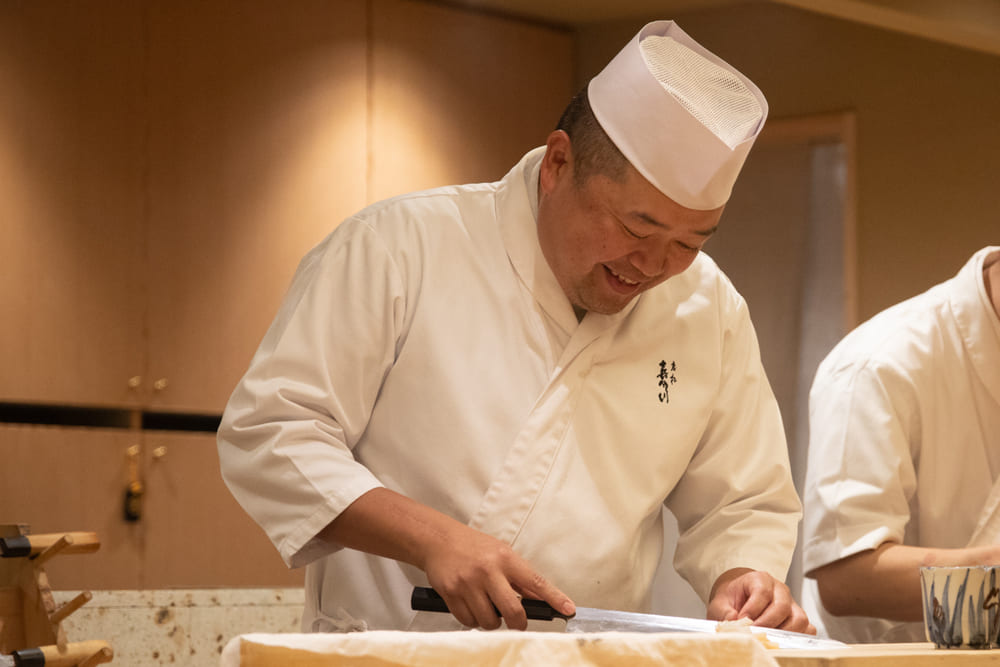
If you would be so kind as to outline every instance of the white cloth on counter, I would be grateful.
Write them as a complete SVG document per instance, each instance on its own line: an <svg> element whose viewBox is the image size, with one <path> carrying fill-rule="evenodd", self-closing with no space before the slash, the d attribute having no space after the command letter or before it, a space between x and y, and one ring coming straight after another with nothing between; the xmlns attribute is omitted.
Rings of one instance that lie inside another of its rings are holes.
<svg viewBox="0 0 1000 667"><path fill-rule="evenodd" d="M322 542L315 535L361 494L383 485L505 541L580 605L648 612L650 588L663 548L661 515L665 503L678 519L680 534L674 564L704 600L718 576L733 567L757 568L783 580L793 551L800 506L791 478L781 416L760 362L758 345L745 302L710 258L702 254L681 274L637 297L618 315L587 314L580 323L542 254L534 224L539 164L544 149L535 149L500 182L438 189L378 203L344 222L303 260L279 313L226 409L218 441L223 474L235 497L268 534L289 566L308 565L303 628L336 630L363 621L368 629L451 629L459 626L449 614L410 611L412 586L428 584L423 572L404 564Z"/></svg>
<svg viewBox="0 0 1000 667"><path fill-rule="evenodd" d="M332 665L374 667L523 667L662 667L667 664L695 667L777 667L778 663L761 643L749 635L724 634L714 635L615 632L586 634L571 634L511 631L412 633L393 631L375 631L345 634L248 634L232 638L223 649L219 667L273 667L280 664L307 667Z"/></svg>
<svg viewBox="0 0 1000 667"><path fill-rule="evenodd" d="M987 526L987 519L996 509L989 499L1000 474L1000 323L983 284L983 262L1000 247L987 247L977 252L955 277L880 313L844 338L819 367L810 396L810 441L803 528L803 564L805 572L888 542L955 549L968 545L981 522L991 535L980 530L977 539L997 542L996 528ZM803 580L803 606L820 632L846 642L924 641L923 623L903 623L867 617L835 617L822 607L815 579Z"/></svg>

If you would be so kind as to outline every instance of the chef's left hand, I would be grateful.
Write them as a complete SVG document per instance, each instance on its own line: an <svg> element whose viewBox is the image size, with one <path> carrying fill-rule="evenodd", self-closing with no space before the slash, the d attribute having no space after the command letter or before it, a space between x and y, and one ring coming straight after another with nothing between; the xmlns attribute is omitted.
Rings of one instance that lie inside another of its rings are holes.
<svg viewBox="0 0 1000 667"><path fill-rule="evenodd" d="M767 573L743 568L736 568L723 573L714 584L707 612L708 618L712 620L737 620L746 616L753 620L755 626L768 627L816 635L816 629L809 621L805 612L794 600L787 586Z"/></svg>

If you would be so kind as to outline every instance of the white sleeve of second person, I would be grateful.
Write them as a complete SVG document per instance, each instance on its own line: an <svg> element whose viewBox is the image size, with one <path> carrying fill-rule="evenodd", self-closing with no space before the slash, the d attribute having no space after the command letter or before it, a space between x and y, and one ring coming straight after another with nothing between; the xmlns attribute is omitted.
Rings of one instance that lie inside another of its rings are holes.
<svg viewBox="0 0 1000 667"><path fill-rule="evenodd" d="M806 573L834 561L878 546L886 541L903 542L910 517L910 502L916 491L916 478L909 438L912 390L903 373L887 364L868 359L837 367L828 362L821 365L810 394L810 442L808 467L804 499L806 511L803 527L803 568Z"/></svg>
<svg viewBox="0 0 1000 667"><path fill-rule="evenodd" d="M316 539L316 535L360 495L382 484L353 457L352 449L365 429L383 379L394 361L405 298L397 269L372 229L366 223L350 218L302 260L279 312L229 402L219 430L218 445L223 478L238 501L267 534L288 566L299 567L340 548Z"/></svg>

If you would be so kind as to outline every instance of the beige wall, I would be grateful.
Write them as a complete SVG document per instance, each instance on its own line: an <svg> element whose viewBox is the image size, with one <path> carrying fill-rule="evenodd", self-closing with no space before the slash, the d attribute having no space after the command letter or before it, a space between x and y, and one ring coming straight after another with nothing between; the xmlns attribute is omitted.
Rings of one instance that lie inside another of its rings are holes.
<svg viewBox="0 0 1000 667"><path fill-rule="evenodd" d="M653 18L674 18L687 32L752 78L769 99L771 118L854 109L857 120L857 255L858 315L863 319L954 274L972 252L985 245L1000 243L1000 216L996 202L1000 179L1000 57L861 26L791 8L759 3L728 9ZM579 81L596 71L644 21L591 27L579 33Z"/></svg>

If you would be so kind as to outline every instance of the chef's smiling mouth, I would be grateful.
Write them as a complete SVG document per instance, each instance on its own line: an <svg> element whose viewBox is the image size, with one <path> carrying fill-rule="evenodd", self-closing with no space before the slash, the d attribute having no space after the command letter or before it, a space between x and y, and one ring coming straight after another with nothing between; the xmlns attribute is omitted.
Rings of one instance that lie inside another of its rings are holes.
<svg viewBox="0 0 1000 667"><path fill-rule="evenodd" d="M627 289L631 289L636 287L640 284L638 281L634 281L618 273L605 264L604 267L605 269L616 282Z"/></svg>

